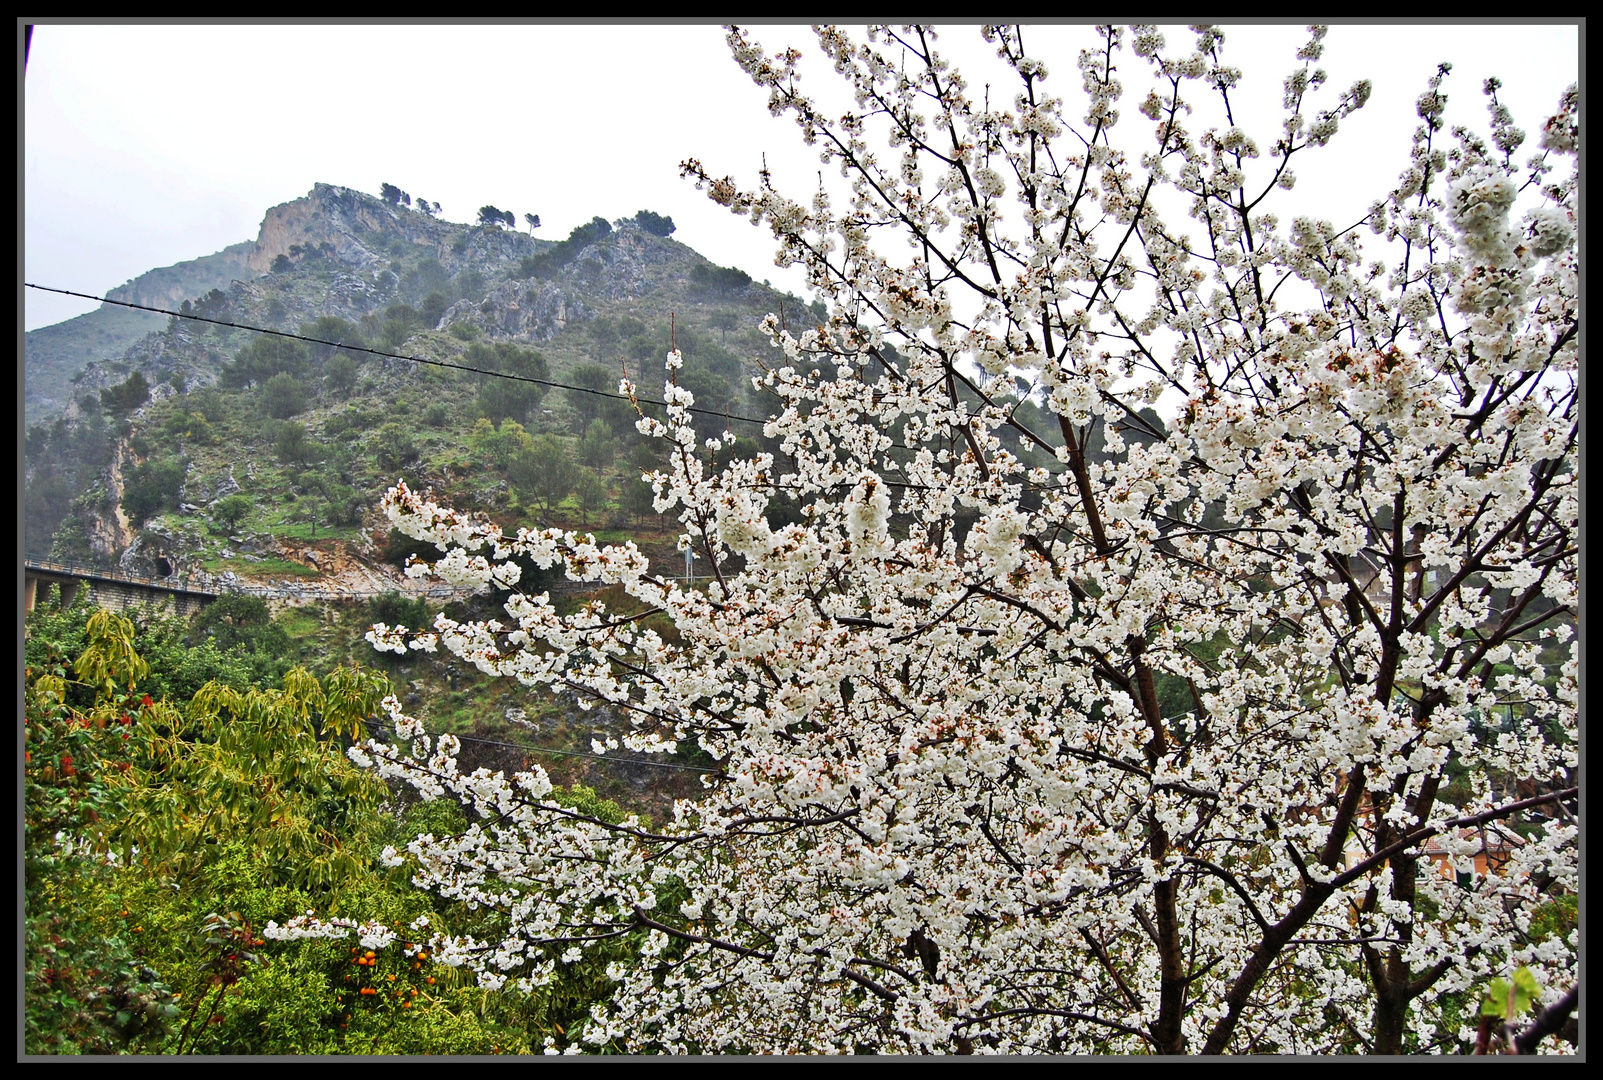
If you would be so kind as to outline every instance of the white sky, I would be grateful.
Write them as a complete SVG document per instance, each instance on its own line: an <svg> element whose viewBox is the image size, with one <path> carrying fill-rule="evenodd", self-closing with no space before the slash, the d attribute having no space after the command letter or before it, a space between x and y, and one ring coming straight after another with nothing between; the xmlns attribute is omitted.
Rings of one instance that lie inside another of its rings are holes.
<svg viewBox="0 0 1603 1080"><path fill-rule="evenodd" d="M767 114L766 95L738 72L717 26L431 25L254 26L44 25L36 27L25 80L25 274L29 282L100 294L147 270L198 257L254 237L268 207L303 196L319 181L376 193L382 181L443 204L445 219L468 222L485 203L543 218L539 236L556 241L597 213L612 220L645 208L674 217L679 239L711 258L801 293L800 274L775 270L771 236L716 206L677 173L685 156L752 187L765 152L780 189L800 200L816 188L818 164L790 122ZM1532 135L1520 157L1534 149L1538 129L1578 70L1578 27L1576 25L1334 26L1326 40L1327 103L1359 77L1375 82L1373 98L1322 154L1297 161L1299 209L1348 225L1391 184L1405 163L1417 97L1439 61L1451 61L1448 121L1486 129L1482 79L1497 73L1518 123ZM1292 25L1228 28L1224 59L1244 70L1237 120L1267 151L1278 131L1281 83L1306 32ZM1026 30L1025 47L1051 68L1048 91L1065 98L1071 118L1081 112L1076 52L1095 40L1089 26ZM1006 87L975 27L952 27L940 38L978 98L987 79ZM833 73L819 59L805 26L757 26L753 34L770 52L792 43L808 54L803 89L829 100ZM25 326L32 330L92 309L95 304L25 290ZM1145 137L1148 125L1135 111L1146 90L1133 56L1126 55L1122 130ZM1165 28L1172 52L1189 52L1189 31Z"/></svg>

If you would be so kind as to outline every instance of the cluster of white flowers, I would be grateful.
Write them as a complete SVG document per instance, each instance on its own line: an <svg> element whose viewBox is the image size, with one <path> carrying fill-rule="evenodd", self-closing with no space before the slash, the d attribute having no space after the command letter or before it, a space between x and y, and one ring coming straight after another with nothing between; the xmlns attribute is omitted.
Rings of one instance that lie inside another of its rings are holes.
<svg viewBox="0 0 1603 1080"><path fill-rule="evenodd" d="M1322 27L1298 55L1281 139L1183 129L1195 92L1228 96L1235 84L1217 29L1199 28L1194 52L1174 57L1151 27L1134 30L1134 52L1173 80L1140 111L1155 127L1161 176L1187 196L1200 246L1163 220L1141 174L1094 134L1117 122L1119 32L1079 57L1084 123L1042 93L1046 72L1011 27L986 28L1020 88L1013 114L980 107L922 30L877 28L866 45L825 27L819 41L864 114L836 122L796 89L794 56L773 57L731 30L735 59L855 186L850 206L802 205L685 167L721 204L773 227L783 261L804 267L833 317L797 337L766 319L780 363L760 383L778 402L765 431L779 452L715 468L696 436L670 355L667 418L639 425L672 445L672 466L651 479L708 576L700 589L653 574L639 551L567 533L504 533L396 486L384 504L396 526L449 552L422 573L516 585L511 559L563 565L570 580L620 585L639 607L557 614L546 597L514 593L504 621L373 629L374 646L404 652L421 634L485 671L580 696L628 716L636 752L697 746L721 769L659 829L597 821L554 800L544 772L461 774L449 735L433 741L388 701L398 745L366 742L352 756L432 797L457 797L478 811L464 835L418 838L407 851L420 885L507 917L498 941L436 935L440 959L473 967L482 986L537 985L613 934L648 932L584 1037L654 1050L1093 1052L1454 1050L1461 1035L1439 1000L1527 963L1552 1001L1576 980L1574 939L1532 936L1536 912L1576 886L1577 685L1578 276L1574 182L1532 186L1467 133L1450 156L1439 146L1444 70L1428 88L1410 163L1371 221L1406 257L1378 270L1354 230L1244 207L1267 194L1369 97L1361 83L1318 110ZM1516 826L1520 838L1460 885L1470 832ZM864 238L876 227L903 229L915 255L898 266ZM1018 379L1046 398L1042 431L1020 421ZM801 523L772 526L767 501L779 489L803 507ZM1169 424L1139 406L1167 388L1187 403ZM1307 308L1274 295L1287 276L1320 292ZM870 115L888 123L895 154L875 156ZM641 624L658 611L673 621L672 642ZM1119 292L1146 277L1148 308Z"/></svg>

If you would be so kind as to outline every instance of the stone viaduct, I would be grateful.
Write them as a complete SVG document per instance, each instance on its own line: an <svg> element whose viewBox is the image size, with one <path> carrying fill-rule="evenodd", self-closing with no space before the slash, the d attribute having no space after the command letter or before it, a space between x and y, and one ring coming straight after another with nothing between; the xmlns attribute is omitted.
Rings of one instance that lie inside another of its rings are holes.
<svg viewBox="0 0 1603 1080"><path fill-rule="evenodd" d="M25 590L25 611L32 611L37 600L48 594L51 585L59 586L59 604L64 607L72 604L80 589L87 588L94 603L109 610L122 611L142 606L170 607L179 615L188 616L218 597L217 592L191 587L180 578L153 579L119 571L29 557L24 562Z"/></svg>

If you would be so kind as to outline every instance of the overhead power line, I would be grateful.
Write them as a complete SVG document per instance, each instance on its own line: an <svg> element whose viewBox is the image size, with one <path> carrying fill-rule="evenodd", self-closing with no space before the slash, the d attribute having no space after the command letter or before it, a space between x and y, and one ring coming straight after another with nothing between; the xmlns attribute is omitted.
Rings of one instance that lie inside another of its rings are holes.
<svg viewBox="0 0 1603 1080"><path fill-rule="evenodd" d="M26 288L86 299L167 316L336 348L349 352L365 353L379 358L399 360L496 378L524 382L631 403L667 407L667 403L659 400L610 392L534 377L496 371L453 362L390 352L261 327L100 297L85 293L24 282ZM696 406L685 407L688 412L765 427L768 421ZM924 490L936 490L930 485L883 479L887 486ZM1025 487L1049 489L1058 485L1043 485L1025 481ZM853 486L849 481L835 486L841 488Z"/></svg>
<svg viewBox="0 0 1603 1080"><path fill-rule="evenodd" d="M454 362L396 353L292 333L128 302L114 300L74 291L25 283L26 288L86 299L162 315L336 348L349 352L365 353L380 358L400 360L491 377L523 382L637 404L644 404L667 407L667 403L659 400L582 387L541 378L491 370ZM763 426L768 421L690 405L686 411L709 416Z"/></svg>

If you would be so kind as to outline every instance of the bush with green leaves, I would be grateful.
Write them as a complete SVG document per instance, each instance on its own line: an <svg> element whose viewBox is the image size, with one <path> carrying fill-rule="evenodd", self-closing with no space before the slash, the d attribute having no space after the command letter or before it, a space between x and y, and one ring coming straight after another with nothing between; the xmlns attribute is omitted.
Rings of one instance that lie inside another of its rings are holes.
<svg viewBox="0 0 1603 1080"><path fill-rule="evenodd" d="M136 370L124 382L100 390L101 405L110 414L117 417L125 416L150 400L150 386L144 375Z"/></svg>
<svg viewBox="0 0 1603 1080"><path fill-rule="evenodd" d="M211 515L213 520L224 533L230 535L241 525L254 509L254 500L242 493L235 493L218 500L211 506Z"/></svg>
<svg viewBox="0 0 1603 1080"><path fill-rule="evenodd" d="M268 378L262 388L261 398L263 410L270 416L279 419L287 419L304 411L308 402L308 394L306 386L302 379L285 372L281 372Z"/></svg>
<svg viewBox="0 0 1603 1080"><path fill-rule="evenodd" d="M69 667L59 650L39 649L43 662L25 667L24 750L24 1051L31 1054L114 1053L161 1039L177 1012L170 989L153 970L138 960L124 935L108 934L96 915L117 884L115 864L109 857L108 831L125 811L126 793L120 777L131 767L128 740L131 713L143 714L150 699L135 700L133 691L147 669L133 649L134 625L125 618L97 610L81 629L82 649ZM85 708L70 703L69 688L90 701Z"/></svg>
<svg viewBox="0 0 1603 1080"><path fill-rule="evenodd" d="M166 512L177 509L188 466L187 461L176 456L145 461L135 466L125 481L121 505L130 522L137 525Z"/></svg>
<svg viewBox="0 0 1603 1080"><path fill-rule="evenodd" d="M368 602L368 612L371 622L392 625L403 625L416 628L428 626L429 620L427 604L422 598L406 598L396 591L390 591L373 598Z"/></svg>

